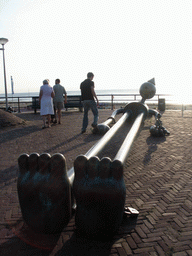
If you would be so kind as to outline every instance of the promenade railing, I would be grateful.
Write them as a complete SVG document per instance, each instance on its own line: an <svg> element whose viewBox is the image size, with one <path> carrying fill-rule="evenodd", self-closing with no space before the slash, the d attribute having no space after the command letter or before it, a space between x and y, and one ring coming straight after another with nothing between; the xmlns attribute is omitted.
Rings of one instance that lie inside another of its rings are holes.
<svg viewBox="0 0 192 256"><path fill-rule="evenodd" d="M100 104L100 108L107 108L114 109L116 105L121 106L125 106L125 104L135 101L139 101L142 99L141 98L140 94L97 94ZM21 109L26 109L30 110L32 107L32 98L36 97L38 96L27 96L17 97L13 96L9 97L8 98L8 106L12 109L17 112L21 112ZM166 103L167 105L167 103L171 104L172 102L172 95L166 94L156 94L152 99L146 100L146 104L155 104L157 107L160 99L165 99ZM5 97L0 97L0 109L4 109L6 108L6 104ZM71 93L69 96L72 95Z"/></svg>

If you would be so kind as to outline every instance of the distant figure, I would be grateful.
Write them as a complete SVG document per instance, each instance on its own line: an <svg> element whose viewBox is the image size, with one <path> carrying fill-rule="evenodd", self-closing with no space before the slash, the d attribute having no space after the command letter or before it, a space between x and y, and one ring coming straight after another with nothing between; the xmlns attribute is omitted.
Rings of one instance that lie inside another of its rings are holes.
<svg viewBox="0 0 192 256"><path fill-rule="evenodd" d="M88 125L88 111L91 109L94 116L94 120L92 124L92 127L95 128L97 127L98 117L98 108L99 102L94 89L94 82L92 81L94 77L94 74L90 72L87 75L87 79L86 79L82 82L80 86L82 99L84 108L84 114L82 128L81 133L85 133ZM97 103L96 105L96 103L94 99L96 99Z"/></svg>
<svg viewBox="0 0 192 256"><path fill-rule="evenodd" d="M43 81L43 85L40 88L39 98L40 108L40 114L43 118L43 125L42 129L46 128L46 118L48 119L48 126L47 126L48 128L52 127L50 125L51 115L54 114L53 105L53 98L55 94L54 93L53 89L49 84L49 80L47 79Z"/></svg>
<svg viewBox="0 0 192 256"><path fill-rule="evenodd" d="M67 101L67 94L65 88L61 85L60 84L60 79L56 79L55 82L56 83L53 87L53 88L55 95L54 99L53 99L55 111L55 123L57 123L57 115L58 113L58 124L61 124L61 111L64 107L64 102L66 105ZM65 95L65 102L63 99L63 95ZM57 113L56 112L57 110Z"/></svg>

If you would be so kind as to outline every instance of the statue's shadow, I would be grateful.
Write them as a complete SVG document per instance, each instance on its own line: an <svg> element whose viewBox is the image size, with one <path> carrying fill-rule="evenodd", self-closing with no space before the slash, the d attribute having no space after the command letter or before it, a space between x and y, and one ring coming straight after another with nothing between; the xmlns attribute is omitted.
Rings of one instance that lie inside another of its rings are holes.
<svg viewBox="0 0 192 256"><path fill-rule="evenodd" d="M135 217L126 217L128 218L124 218L118 232L117 233L111 240L93 240L79 236L78 233L74 232L72 236L55 255L56 256L60 256L64 255L69 256L105 256L110 255L112 246L120 239L124 236L130 233L135 227L137 222L137 218Z"/></svg>
<svg viewBox="0 0 192 256"><path fill-rule="evenodd" d="M158 144L160 144L166 141L166 137L157 137L149 136L146 141L148 146L148 149L146 153L143 161L144 165L148 164L150 162L151 158L151 154L157 150L158 146Z"/></svg>
<svg viewBox="0 0 192 256"><path fill-rule="evenodd" d="M105 256L109 255L111 248L113 243L110 241L100 241L92 240L85 238L79 237L75 232L72 236L55 255L56 256L60 256L64 255L71 256L77 256L75 255L82 256L88 256L93 255L91 256L107 255Z"/></svg>
<svg viewBox="0 0 192 256"><path fill-rule="evenodd" d="M92 240L81 236L76 233L75 229L70 239L65 242L65 232L67 232L68 228L59 234L51 235L45 235L36 233L29 228L22 220L15 229L13 237L9 237L8 241L0 245L1 256L14 255L18 255L22 256L29 255L40 255L49 256L47 255L61 256L65 255L66 256L106 256L110 255L112 247L115 244L123 237L132 232L136 225L137 221L136 217L125 217L116 235L110 240ZM61 249L57 250L58 242L59 244L62 240L63 245Z"/></svg>

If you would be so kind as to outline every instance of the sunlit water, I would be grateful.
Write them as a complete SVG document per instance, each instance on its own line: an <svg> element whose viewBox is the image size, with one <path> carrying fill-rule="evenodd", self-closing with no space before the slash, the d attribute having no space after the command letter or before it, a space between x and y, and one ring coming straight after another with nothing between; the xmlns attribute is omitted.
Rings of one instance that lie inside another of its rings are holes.
<svg viewBox="0 0 192 256"><path fill-rule="evenodd" d="M183 104L185 105L192 104L192 95L190 94L182 93L184 94L177 94L173 96L173 102L179 104Z"/></svg>
<svg viewBox="0 0 192 256"><path fill-rule="evenodd" d="M106 101L107 102L111 101L111 95L114 95L114 103L115 101L122 102L127 102L132 101L134 100L134 96L124 96L122 95L133 94L139 94L139 89L122 89L116 90L112 89L114 90L96 90L97 95L99 95L99 98L102 102ZM158 98L165 98L165 102L171 104L177 104L192 105L192 94L189 92L183 91L182 93L181 89L179 92L176 88L175 92L171 93L160 92L156 92L156 94L150 101L152 103L157 103L158 99L157 94L165 94L161 96ZM24 93L13 93L15 94L8 93L8 97L14 97L12 98L19 97L30 97L29 100L31 100L31 97L40 95L39 94L39 92L28 92ZM80 95L80 90L76 91L67 91L68 96L69 95ZM136 101L138 101L142 98L140 96L136 96ZM9 98L9 101L17 101L17 99L13 99ZM0 94L0 97L5 97L5 94ZM20 101L27 100L21 98ZM109 95L107 96L101 96L103 95ZM121 95L122 96L117 96L117 95Z"/></svg>

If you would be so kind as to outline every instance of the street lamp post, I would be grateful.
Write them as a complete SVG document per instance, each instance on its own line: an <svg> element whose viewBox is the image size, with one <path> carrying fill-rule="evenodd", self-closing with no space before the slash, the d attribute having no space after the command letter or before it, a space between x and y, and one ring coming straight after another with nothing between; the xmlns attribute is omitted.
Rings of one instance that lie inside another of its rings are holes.
<svg viewBox="0 0 192 256"><path fill-rule="evenodd" d="M8 39L4 38L0 38L0 44L2 45L2 49L1 47L0 50L4 51L3 52L3 60L4 74L4 79L5 91L6 105L6 110L8 110L8 104L7 89L6 75L5 62L4 50L4 46L8 41Z"/></svg>

